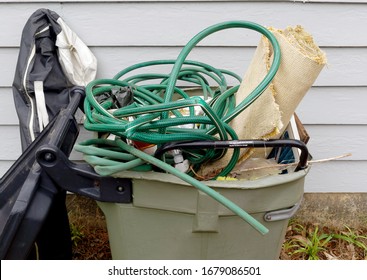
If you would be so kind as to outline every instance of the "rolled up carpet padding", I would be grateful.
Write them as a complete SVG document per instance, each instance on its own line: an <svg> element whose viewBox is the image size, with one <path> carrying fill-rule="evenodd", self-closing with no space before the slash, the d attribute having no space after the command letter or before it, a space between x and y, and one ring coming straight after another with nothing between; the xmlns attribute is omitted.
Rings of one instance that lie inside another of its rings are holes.
<svg viewBox="0 0 367 280"><path fill-rule="evenodd" d="M239 139L276 139L281 136L300 102L313 84L327 61L325 53L316 45L311 35L304 30L300 25L293 28L289 27L284 30L269 28L275 36L279 43L281 51L281 60L279 69L273 80L269 86L255 102L230 122L230 126L236 131ZM249 67L246 72L236 95L236 103L239 103L248 96L264 77L271 66L273 53L272 46L266 38L262 37ZM199 173L200 176L207 177L213 176L226 166L230 158L231 150L224 157L216 161L203 165ZM239 163L250 157L266 157L268 153L265 149L249 149L241 151Z"/></svg>

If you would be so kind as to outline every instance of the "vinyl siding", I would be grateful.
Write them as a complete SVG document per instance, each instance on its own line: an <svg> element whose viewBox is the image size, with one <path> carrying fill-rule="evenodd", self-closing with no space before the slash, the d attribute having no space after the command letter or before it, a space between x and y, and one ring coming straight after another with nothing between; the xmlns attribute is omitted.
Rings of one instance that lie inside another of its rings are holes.
<svg viewBox="0 0 367 280"><path fill-rule="evenodd" d="M4 27L0 33L0 132L2 136L2 143L0 153L0 176L4 173L20 154L20 144L18 122L14 106L11 89L22 30L26 21L35 10L42 7L56 11L93 51L97 57L99 65L98 78L110 77L123 68L137 62L156 59L175 58L190 38L209 25L224 21L237 19L253 21L263 25L283 28L299 24L312 34L316 42L327 53L328 63L296 111L311 137L308 146L314 159L325 159L348 153L353 153L348 157L313 165L306 179L305 192L367 192L367 148L365 144L367 137L367 111L365 107L367 103L367 37L364 30L367 25L367 1L102 1L0 1L0 26ZM246 70L259 39L255 32L240 30L228 30L213 35L203 41L190 55L189 59L197 59L215 66L232 70L242 75ZM81 159L80 154L74 152L71 159ZM82 129L80 137L88 137L89 133Z"/></svg>

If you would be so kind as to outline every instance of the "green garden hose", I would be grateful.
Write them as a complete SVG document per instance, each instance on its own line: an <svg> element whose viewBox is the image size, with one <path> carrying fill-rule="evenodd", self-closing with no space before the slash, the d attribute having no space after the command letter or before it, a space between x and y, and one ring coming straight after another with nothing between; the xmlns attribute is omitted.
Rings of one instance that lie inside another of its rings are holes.
<svg viewBox="0 0 367 280"><path fill-rule="evenodd" d="M215 191L191 176L176 169L169 164L169 156L165 162L135 148L127 143L143 142L153 145L159 145L170 142L197 140L234 140L238 139L234 130L230 127L229 122L252 104L268 86L277 72L280 62L280 49L277 41L269 30L257 24L244 21L232 21L213 25L194 36L182 50L176 60L161 60L145 62L133 65L119 72L111 79L104 79L96 80L87 85L84 111L86 116L85 127L89 130L115 135L115 140L101 139L88 140L75 146L76 150L84 153L86 161L95 166L96 172L108 176L121 171L130 169L143 171L150 170L155 166L182 179L215 199L231 210L263 234L267 233L267 229L242 209ZM211 34L228 28L243 28L255 30L268 38L273 47L273 62L267 74L259 85L239 104L235 104L235 94L239 88L239 84L232 87L228 86L226 76L230 76L240 83L241 79L238 75L230 71L216 68L207 64L186 59L192 49L202 40ZM198 151L183 150L183 154L192 164L194 170L206 161L220 159L227 151L210 149ZM150 67L164 65L173 65L170 74L155 73L131 74L132 72ZM217 176L226 176L237 163L239 155L239 149L235 149L228 165ZM116 105L116 97L113 91L119 91L126 95L131 94L132 102L121 106ZM193 85L201 91L202 97L192 96L186 88ZM203 112L200 116L194 112L199 107ZM185 86L176 86L177 80Z"/></svg>

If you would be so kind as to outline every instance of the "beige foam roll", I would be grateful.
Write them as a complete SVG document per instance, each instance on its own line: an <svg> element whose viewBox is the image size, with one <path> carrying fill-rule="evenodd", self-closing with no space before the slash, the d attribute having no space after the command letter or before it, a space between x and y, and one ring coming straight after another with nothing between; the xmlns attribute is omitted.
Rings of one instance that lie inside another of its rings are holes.
<svg viewBox="0 0 367 280"><path fill-rule="evenodd" d="M281 51L281 60L279 69L272 82L257 100L233 120L230 124L234 129L240 139L275 139L281 136L300 102L313 84L326 63L326 56L314 42L311 35L305 31L302 27L296 25L295 29L290 27L284 30L270 29L278 40ZM242 82L236 96L236 104L238 104L252 92L255 88L263 79L268 72L273 58L273 51L270 42L263 36L255 52L251 63L245 74ZM202 166L199 175L205 178L209 177L217 173L226 166L230 158L231 152L229 151L226 156L219 160ZM245 160L250 156L254 156L254 151L256 150L256 157L267 157L267 150L252 149L247 150L242 149L239 163Z"/></svg>

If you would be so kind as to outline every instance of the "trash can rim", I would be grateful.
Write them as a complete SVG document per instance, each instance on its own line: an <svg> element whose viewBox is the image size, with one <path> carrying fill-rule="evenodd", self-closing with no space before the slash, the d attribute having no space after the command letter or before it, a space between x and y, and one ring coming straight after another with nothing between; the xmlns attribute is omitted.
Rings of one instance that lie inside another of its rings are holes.
<svg viewBox="0 0 367 280"><path fill-rule="evenodd" d="M250 189L270 187L298 180L306 176L309 171L310 167L309 165L306 169L286 174L276 175L272 175L261 178L254 180L219 180L201 181L210 187L227 188L246 189ZM128 171L125 171L114 174L114 177L123 178L129 178L133 180L139 180L154 181L191 186L188 183L175 176L170 174L151 171L147 172Z"/></svg>

